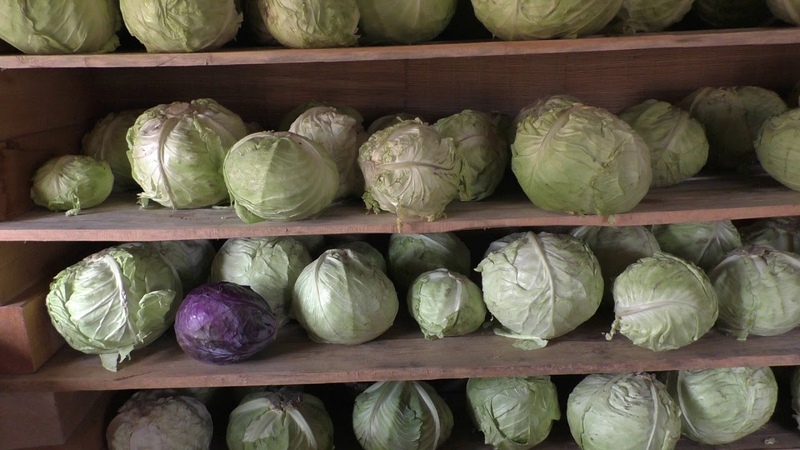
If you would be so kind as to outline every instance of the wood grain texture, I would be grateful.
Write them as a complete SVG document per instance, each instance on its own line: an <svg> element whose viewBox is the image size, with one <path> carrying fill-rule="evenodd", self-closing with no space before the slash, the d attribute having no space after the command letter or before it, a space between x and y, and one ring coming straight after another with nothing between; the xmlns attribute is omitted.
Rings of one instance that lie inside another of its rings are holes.
<svg viewBox="0 0 800 450"><path fill-rule="evenodd" d="M77 261L80 257L85 256L86 252L81 250L82 246L70 242L54 243L32 242L2 242L0 246L0 306L17 301L17 296L33 286L45 283L56 273L67 265Z"/></svg>
<svg viewBox="0 0 800 450"><path fill-rule="evenodd" d="M64 340L56 331L52 325L45 304L45 298L48 291L47 284L43 282L40 286L36 286L19 296L16 302L0 307L0 374L22 374L34 372L43 364L64 344Z"/></svg>

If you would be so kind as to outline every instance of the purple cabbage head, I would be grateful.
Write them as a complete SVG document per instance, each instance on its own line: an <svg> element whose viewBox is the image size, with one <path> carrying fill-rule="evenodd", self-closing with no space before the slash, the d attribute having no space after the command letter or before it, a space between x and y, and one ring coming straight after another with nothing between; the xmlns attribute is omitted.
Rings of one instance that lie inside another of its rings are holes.
<svg viewBox="0 0 800 450"><path fill-rule="evenodd" d="M175 322L175 333L180 347L193 358L204 362L216 364L228 364L244 360L263 350L275 339L277 332L277 321L267 302L249 287L227 282L215 282L201 285L193 290L186 296L178 310Z"/></svg>

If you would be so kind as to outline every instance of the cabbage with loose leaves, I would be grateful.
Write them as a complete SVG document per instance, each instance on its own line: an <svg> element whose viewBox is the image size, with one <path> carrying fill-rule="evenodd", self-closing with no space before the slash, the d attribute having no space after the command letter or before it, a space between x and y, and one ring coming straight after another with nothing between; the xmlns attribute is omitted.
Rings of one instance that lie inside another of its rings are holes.
<svg viewBox="0 0 800 450"><path fill-rule="evenodd" d="M654 225L651 230L663 252L669 253L695 264L707 272L713 269L723 258L728 252L742 246L741 238L737 229L729 219L720 221L694 222Z"/></svg>
<svg viewBox="0 0 800 450"><path fill-rule="evenodd" d="M67 216L73 216L79 214L82 209L91 208L99 205L107 199L112 192L114 181L114 177L108 163L83 155L64 155L49 160L37 169L32 179L31 196L34 203L54 211L65 211Z"/></svg>
<svg viewBox="0 0 800 450"><path fill-rule="evenodd" d="M294 48L311 48L344 47L356 45L358 38L357 32L360 15L356 0L267 0L267 8L268 12L266 20L267 28L272 36L284 46Z"/></svg>
<svg viewBox="0 0 800 450"><path fill-rule="evenodd" d="M422 274L414 280L408 291L407 302L409 311L427 339L468 334L480 328L484 321L486 314L486 309L480 288L465 275L445 269L437 269Z"/></svg>
<svg viewBox="0 0 800 450"><path fill-rule="evenodd" d="M362 32L361 41L367 43L414 44L429 41L435 38L447 27L455 12L458 0L357 0L360 17L359 25Z"/></svg>
<svg viewBox="0 0 800 450"><path fill-rule="evenodd" d="M470 275L471 263L470 250L462 240L455 234L451 232L443 233L413 234L395 233L390 236L387 256L388 262L388 273L400 292L405 292L414 280L420 275L429 271L444 268L466 275Z"/></svg>

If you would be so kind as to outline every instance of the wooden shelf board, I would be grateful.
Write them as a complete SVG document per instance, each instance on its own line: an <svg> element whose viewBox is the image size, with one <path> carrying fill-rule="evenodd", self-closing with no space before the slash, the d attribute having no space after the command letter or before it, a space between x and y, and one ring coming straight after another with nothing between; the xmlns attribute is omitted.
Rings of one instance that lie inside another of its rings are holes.
<svg viewBox="0 0 800 450"><path fill-rule="evenodd" d="M191 210L171 210L162 208L140 209L132 193L122 197L112 197L99 207L83 210L79 216L69 217L38 207L12 220L0 223L0 241L146 241L180 239L215 239L241 237L318 234L371 233L391 233L399 231L396 216L388 213L367 214L363 203L358 200L332 206L316 219L291 222L263 222L245 225L230 208L210 208ZM800 194L782 186L767 176L746 177L712 177L691 179L673 187L653 189L632 212L610 216L586 215L582 216L544 211L536 207L520 193L503 193L481 202L471 203L455 202L448 207L446 218L430 222L416 218L403 221L401 232L427 233L507 227L602 225L636 225L800 215Z"/></svg>
<svg viewBox="0 0 800 450"><path fill-rule="evenodd" d="M316 49L260 48L228 48L213 52L149 54L143 51L102 54L61 55L26 55L20 54L0 55L0 69L61 68L102 68L235 65L335 62L402 60L499 56L653 49L795 44L800 43L800 28L791 27L642 33L633 36L590 36L577 39L560 39L529 41L500 41L434 42L416 45Z"/></svg>

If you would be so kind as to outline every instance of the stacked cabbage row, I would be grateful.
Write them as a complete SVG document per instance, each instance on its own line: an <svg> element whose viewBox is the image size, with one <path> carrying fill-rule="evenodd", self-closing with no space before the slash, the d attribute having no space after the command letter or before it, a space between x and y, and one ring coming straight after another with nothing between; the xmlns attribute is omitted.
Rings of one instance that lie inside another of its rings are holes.
<svg viewBox="0 0 800 450"><path fill-rule="evenodd" d="M776 407L780 390L770 367L736 367L675 371L656 375L643 373L597 374L587 376L573 388L566 403L566 416L572 436L583 450L671 450L681 435L708 446L728 444L751 434L769 421ZM337 401L338 412L352 407L352 429L359 444L366 450L417 450L438 448L450 438L455 420L447 401L429 383L420 381L386 381L372 384L365 388L353 388L354 403ZM295 387L230 389L225 395L242 398L230 413L225 435L229 450L268 448L272 450L331 450L334 442L334 423L320 398ZM497 449L532 449L547 438L554 422L562 417L556 385L548 376L521 378L473 378L466 381L465 393L459 389L448 396L465 395L467 408L472 424L482 432L486 443ZM214 431L212 419L204 403L217 394L212 389L139 391L123 405L107 428L107 439L110 450L139 449L144 442L165 450L207 450ZM799 413L800 370L795 369L791 384L792 407Z"/></svg>
<svg viewBox="0 0 800 450"><path fill-rule="evenodd" d="M0 38L27 54L98 53L114 51L119 45L117 33L122 25L151 52L190 52L214 50L233 40L244 20L250 34L261 44L279 43L292 48L346 47L362 43L414 44L434 39L447 27L456 10L457 0L408 0L401 2L388 0L208 0L100 0L90 4L83 0L62 1L54 8L48 0L13 0L0 5ZM483 0L471 0L475 15L494 36L506 40L542 39L583 36L601 31L630 33L662 30L680 21L694 4L697 16L714 27L758 26L768 23L773 16L797 25L800 12L800 1L789 0L571 0L554 3L548 0L517 0L502 2Z"/></svg>

